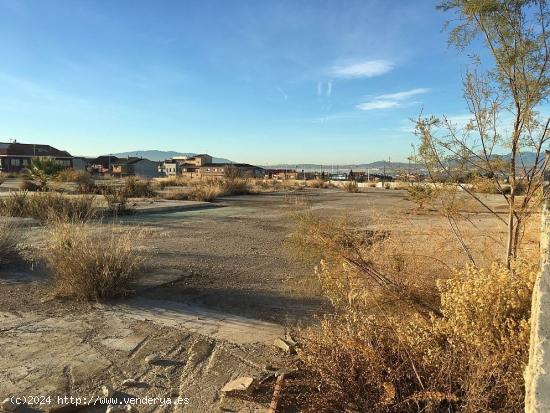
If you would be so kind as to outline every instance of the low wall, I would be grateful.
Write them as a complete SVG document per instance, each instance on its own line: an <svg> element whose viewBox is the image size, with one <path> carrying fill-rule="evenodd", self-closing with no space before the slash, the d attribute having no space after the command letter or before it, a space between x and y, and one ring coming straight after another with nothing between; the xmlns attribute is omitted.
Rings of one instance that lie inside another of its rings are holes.
<svg viewBox="0 0 550 413"><path fill-rule="evenodd" d="M541 250L541 269L534 286L532 302L530 349L529 358L529 364L525 372L526 390L526 396L525 411L531 413L550 413L550 201L546 200L542 209L541 236L540 242Z"/></svg>

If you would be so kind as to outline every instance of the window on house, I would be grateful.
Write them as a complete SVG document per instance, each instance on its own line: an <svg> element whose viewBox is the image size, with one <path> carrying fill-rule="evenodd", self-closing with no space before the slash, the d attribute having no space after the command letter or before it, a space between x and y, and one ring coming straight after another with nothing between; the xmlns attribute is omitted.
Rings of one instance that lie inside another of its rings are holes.
<svg viewBox="0 0 550 413"><path fill-rule="evenodd" d="M12 166L20 166L21 163L20 159L11 159L11 162L10 162Z"/></svg>

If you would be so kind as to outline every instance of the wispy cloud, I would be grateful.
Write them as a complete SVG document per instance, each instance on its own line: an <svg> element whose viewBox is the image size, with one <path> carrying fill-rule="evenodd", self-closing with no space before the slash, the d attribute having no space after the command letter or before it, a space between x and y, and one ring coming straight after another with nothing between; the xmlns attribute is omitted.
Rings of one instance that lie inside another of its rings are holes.
<svg viewBox="0 0 550 413"><path fill-rule="evenodd" d="M385 100L373 100L375 101L360 103L362 104L357 105L357 108L362 109L360 110L367 111L381 109L388 109L397 107L400 105L397 101Z"/></svg>
<svg viewBox="0 0 550 413"><path fill-rule="evenodd" d="M317 96L321 98L324 97L330 98L332 94L333 88L333 81L331 80L325 81L327 82L321 81L317 82Z"/></svg>
<svg viewBox="0 0 550 413"><path fill-rule="evenodd" d="M358 109L365 111L384 109L389 109L403 106L405 104L410 104L415 102L407 102L407 100L415 96L429 92L429 89L425 88L418 88L401 92L379 95L357 105Z"/></svg>
<svg viewBox="0 0 550 413"><path fill-rule="evenodd" d="M277 89L282 96L285 101L289 100L288 99L288 96L286 92L280 87L277 87Z"/></svg>
<svg viewBox="0 0 550 413"><path fill-rule="evenodd" d="M332 80L330 80L327 82L327 86L326 95L327 97L331 97L332 91Z"/></svg>
<svg viewBox="0 0 550 413"><path fill-rule="evenodd" d="M366 77L368 78L382 75L392 70L394 66L393 62L385 60L370 60L344 65L336 65L329 70L329 75L339 78L361 78Z"/></svg>

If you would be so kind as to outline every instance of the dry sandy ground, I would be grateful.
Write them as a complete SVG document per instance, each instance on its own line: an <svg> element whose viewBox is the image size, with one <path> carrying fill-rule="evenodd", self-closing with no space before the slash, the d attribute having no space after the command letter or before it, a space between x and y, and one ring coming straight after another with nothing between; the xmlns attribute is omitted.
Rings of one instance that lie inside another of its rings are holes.
<svg viewBox="0 0 550 413"><path fill-rule="evenodd" d="M313 211L327 217L347 214L358 220L372 222L372 214L382 216L372 225L383 225L389 218L400 230L428 243L434 241L433 234L441 231L446 223L433 212L419 212L405 197L405 191L369 189L367 193L349 194L336 190L309 190L304 191L224 198L213 208L191 211L139 215L123 218L117 225L141 226L150 229L142 248L149 258L147 270L137 280L135 297L106 304L74 303L48 299L48 276L40 266L18 263L0 269L0 399L13 395L52 397L51 405L18 407L18 411L45 411L54 405L65 403L56 396L71 396L89 399L99 395L102 384L112 386L119 396L150 396L173 400L188 398L188 404L161 406L159 402L136 406L139 411L179 411L202 412L229 411L266 411L273 388L273 372L292 370L294 358L273 347L273 340L284 335L297 324L311 323L313 314L324 312L328 307L310 281L311 267L290 260L283 244L293 228L292 213L306 204ZM488 213L471 215L484 239L494 244L504 231ZM225 396L220 390L227 382L242 376L254 377L259 384L252 394ZM45 237L44 227L21 229L22 237L31 248L39 248ZM503 210L498 197L486 197L487 201ZM159 356L152 363L145 359L152 355ZM106 411L98 407L81 411Z"/></svg>

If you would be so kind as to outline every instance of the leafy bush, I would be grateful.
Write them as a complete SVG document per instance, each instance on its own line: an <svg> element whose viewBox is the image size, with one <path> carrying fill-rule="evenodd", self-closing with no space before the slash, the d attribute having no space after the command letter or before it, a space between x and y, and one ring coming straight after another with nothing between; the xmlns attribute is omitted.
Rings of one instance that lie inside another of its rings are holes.
<svg viewBox="0 0 550 413"><path fill-rule="evenodd" d="M345 191L351 193L358 193L359 191L359 187L356 181L348 181L343 184L342 187L344 190Z"/></svg>
<svg viewBox="0 0 550 413"><path fill-rule="evenodd" d="M4 219L0 218L0 264L4 264L10 261L17 253L18 239L14 227L8 222Z"/></svg>
<svg viewBox="0 0 550 413"><path fill-rule="evenodd" d="M42 188L46 187L48 179L50 179L54 177L64 169L62 165L54 158L50 157L41 157L37 158L33 158L30 166L28 172L31 177L36 180L39 181Z"/></svg>
<svg viewBox="0 0 550 413"><path fill-rule="evenodd" d="M79 222L89 220L97 215L97 211L94 205L94 197L90 196L80 196L66 197L61 194L52 192L41 192L31 195L24 191L11 193L8 197L0 198L0 215L19 217L29 217L34 218L42 222Z"/></svg>
<svg viewBox="0 0 550 413"><path fill-rule="evenodd" d="M66 224L61 224L52 227L44 255L44 259L53 276L54 290L58 296L82 300L102 300L130 293L129 284L139 269L144 260L139 254L135 246L142 233L129 229L118 229L102 226L96 231L84 225Z"/></svg>

